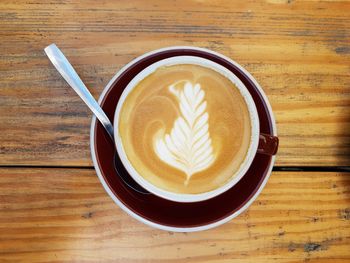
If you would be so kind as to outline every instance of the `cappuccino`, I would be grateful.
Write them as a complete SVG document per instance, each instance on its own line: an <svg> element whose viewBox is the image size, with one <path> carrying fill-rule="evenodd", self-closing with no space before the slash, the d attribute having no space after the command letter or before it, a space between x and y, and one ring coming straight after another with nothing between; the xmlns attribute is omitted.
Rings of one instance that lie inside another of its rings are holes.
<svg viewBox="0 0 350 263"><path fill-rule="evenodd" d="M198 194L208 192L221 187L236 176L246 158L251 142L252 135L251 118L247 102L236 84L223 74L211 68L196 64L183 64L161 66L138 82L127 95L119 111L118 124L118 133L125 155L132 166L142 178L159 189L178 194Z"/></svg>

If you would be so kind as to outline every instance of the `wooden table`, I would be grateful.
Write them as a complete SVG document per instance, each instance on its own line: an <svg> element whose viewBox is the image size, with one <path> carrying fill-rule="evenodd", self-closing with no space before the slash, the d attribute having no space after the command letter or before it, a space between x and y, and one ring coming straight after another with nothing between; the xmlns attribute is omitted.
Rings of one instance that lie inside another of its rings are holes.
<svg viewBox="0 0 350 263"><path fill-rule="evenodd" d="M92 1L63 0L41 1L4 1L0 3L0 256L0 262L302 262L350 262L350 2L274 0L260 1ZM249 209L231 222L212 230L195 233L172 233L153 229L134 220L117 207L105 192L98 180L92 165L89 147L89 129L91 113L59 75L44 54L43 48L52 42L56 43L65 53L96 98L113 75L130 60L150 50L172 45L192 45L213 49L234 59L252 73L268 95L276 116L280 145L275 169L265 189Z"/></svg>

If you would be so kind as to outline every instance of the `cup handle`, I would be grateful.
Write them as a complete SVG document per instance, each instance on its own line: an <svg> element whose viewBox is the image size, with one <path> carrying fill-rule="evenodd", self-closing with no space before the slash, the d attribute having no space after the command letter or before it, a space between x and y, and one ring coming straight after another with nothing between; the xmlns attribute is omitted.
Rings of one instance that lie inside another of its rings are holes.
<svg viewBox="0 0 350 263"><path fill-rule="evenodd" d="M278 149L279 141L278 137L274 136L268 134L260 133L259 139L259 143L257 153L268 155L274 155L276 154Z"/></svg>

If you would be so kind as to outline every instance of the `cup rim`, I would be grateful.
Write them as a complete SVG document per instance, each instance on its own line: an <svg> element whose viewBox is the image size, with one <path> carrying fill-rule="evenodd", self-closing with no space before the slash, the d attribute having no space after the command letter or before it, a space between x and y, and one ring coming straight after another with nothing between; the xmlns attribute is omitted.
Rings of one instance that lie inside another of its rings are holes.
<svg viewBox="0 0 350 263"><path fill-rule="evenodd" d="M257 198L265 186L271 174L276 157L275 156L271 156L269 167L267 169L263 179L258 187L250 197L248 201L236 211L234 213L214 222L203 225L192 227L182 227L170 226L155 222L138 214L121 201L113 192L110 188L102 173L102 171L97 160L97 155L95 145L95 128L97 121L96 117L92 115L92 119L90 129L90 141L91 157L98 177L103 187L111 198L122 210L135 219L151 227L166 231L179 232L194 232L208 230L219 226L235 218L247 209ZM137 57L125 65L119 70L116 73L111 79L102 91L98 100L100 105L104 100L113 86L114 82L130 67L148 57L158 53L184 49L185 50L191 50L205 52L220 57L233 65L243 72L252 82L257 90L259 91L260 95L264 102L268 111L271 123L272 133L274 136L278 136L275 118L268 98L259 84L250 73L239 64L233 60L220 53L204 48L189 46L170 46L151 51Z"/></svg>
<svg viewBox="0 0 350 263"><path fill-rule="evenodd" d="M260 131L259 126L259 118L255 103L250 93L244 84L238 77L225 67L211 60L205 58L194 56L176 56L174 57L162 59L148 66L135 75L127 85L123 91L115 109L114 120L114 136L117 152L124 166L131 177L140 185L150 192L160 197L171 201L180 202L198 202L207 200L215 197L225 192L239 182L245 174L253 161L257 151ZM119 119L121 109L126 99L132 90L143 80L162 66L180 65L183 64L193 64L206 67L216 71L231 81L241 94L247 106L249 113L251 129L251 135L249 147L242 162L237 170L233 173L231 178L226 181L222 186L206 192L194 194L175 193L158 187L147 180L134 168L126 154L121 137L119 133Z"/></svg>

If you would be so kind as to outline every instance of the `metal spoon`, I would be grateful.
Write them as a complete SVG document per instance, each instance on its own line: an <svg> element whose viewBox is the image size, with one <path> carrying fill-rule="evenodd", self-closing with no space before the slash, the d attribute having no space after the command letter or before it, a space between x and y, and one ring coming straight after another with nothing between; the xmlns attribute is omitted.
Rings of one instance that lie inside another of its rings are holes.
<svg viewBox="0 0 350 263"><path fill-rule="evenodd" d="M61 75L80 97L90 109L105 128L108 134L114 143L114 130L112 124L102 109L97 102L93 97L76 72L64 55L60 50L54 43L44 49L48 57L52 63Z"/></svg>
<svg viewBox="0 0 350 263"><path fill-rule="evenodd" d="M109 119L102 109L98 103L91 94L67 59L61 51L55 44L51 44L44 49L48 57L52 63L61 75L80 97L90 109L94 114L106 130L114 145L114 131L113 126ZM147 191L134 181L128 173L127 173L119 160L115 150L114 163L115 168L117 171L117 173L126 185L140 193L149 194L149 192Z"/></svg>

